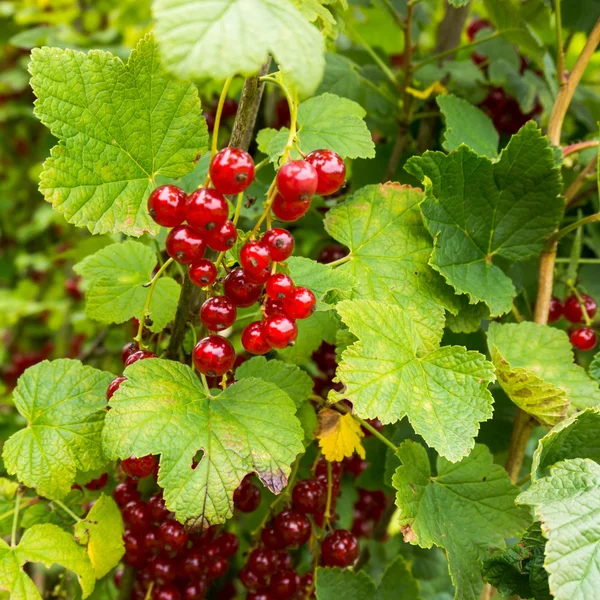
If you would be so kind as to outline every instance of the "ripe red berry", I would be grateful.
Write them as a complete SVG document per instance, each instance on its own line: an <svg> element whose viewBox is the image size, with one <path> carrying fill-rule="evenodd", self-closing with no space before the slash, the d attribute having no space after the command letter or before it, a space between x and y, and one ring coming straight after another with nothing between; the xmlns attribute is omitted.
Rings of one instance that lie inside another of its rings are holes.
<svg viewBox="0 0 600 600"><path fill-rule="evenodd" d="M326 149L312 151L306 156L305 160L315 168L318 176L318 183L316 193L323 195L327 195L332 194L338 191L344 183L346 172L346 167L342 158L336 152Z"/></svg>
<svg viewBox="0 0 600 600"><path fill-rule="evenodd" d="M166 185L156 188L150 195L148 201L148 212L155 222L162 226L171 228L176 227L182 224L186 217L186 211L187 195L182 189L174 185Z"/></svg>
<svg viewBox="0 0 600 600"><path fill-rule="evenodd" d="M273 600L273 598L268 591L261 590L259 591L252 591L247 594L246 599L247 600Z"/></svg>
<svg viewBox="0 0 600 600"><path fill-rule="evenodd" d="M152 352L145 350L138 350L130 355L125 362L125 367L126 367L138 361L157 357L157 355Z"/></svg>
<svg viewBox="0 0 600 600"><path fill-rule="evenodd" d="M330 244L321 249L316 261L321 263L326 264L339 260L344 257L348 255L349 252L347 248L339 244Z"/></svg>
<svg viewBox="0 0 600 600"><path fill-rule="evenodd" d="M293 253L295 243L293 235L287 230L280 228L273 228L265 233L261 240L270 250L271 257L274 262L279 262L287 260Z"/></svg>
<svg viewBox="0 0 600 600"><path fill-rule="evenodd" d="M201 188L190 194L187 204L186 211L186 217L187 223L199 232L206 233L223 225L228 218L229 208L227 201L222 194L213 189Z"/></svg>
<svg viewBox="0 0 600 600"><path fill-rule="evenodd" d="M275 551L271 549L259 547L253 550L248 557L247 565L249 569L258 574L264 576L272 575L277 570L277 555Z"/></svg>
<svg viewBox="0 0 600 600"><path fill-rule="evenodd" d="M208 564L207 573L208 577L215 579L223 576L227 573L228 567L228 562L225 558L221 557L217 557L215 560Z"/></svg>
<svg viewBox="0 0 600 600"><path fill-rule="evenodd" d="M223 283L224 295L232 301L237 307L248 307L253 305L258 299L262 292L262 285L253 283L249 280L247 276L241 268L236 268L229 273Z"/></svg>
<svg viewBox="0 0 600 600"><path fill-rule="evenodd" d="M150 510L146 503L139 501L132 501L125 506L122 513L124 522L128 524L132 531L137 532L145 532L150 525Z"/></svg>
<svg viewBox="0 0 600 600"><path fill-rule="evenodd" d="M489 20L485 19L475 19L468 25L467 30L467 36L469 41L473 41L476 35L480 30L488 28L492 28L492 25Z"/></svg>
<svg viewBox="0 0 600 600"><path fill-rule="evenodd" d="M243 346L246 351L252 354L259 355L266 354L271 348L265 334L265 329L263 323L259 321L255 321L246 326L242 332L241 341Z"/></svg>
<svg viewBox="0 0 600 600"><path fill-rule="evenodd" d="M207 259L201 259L189 267L188 272L191 281L196 285L202 287L208 286L213 284L217 275L217 270L215 264L211 261Z"/></svg>
<svg viewBox="0 0 600 600"><path fill-rule="evenodd" d="M260 241L251 241L244 244L240 252L240 264L245 271L252 276L261 275L266 270L270 269L272 262L270 251L267 245Z"/></svg>
<svg viewBox="0 0 600 600"><path fill-rule="evenodd" d="M152 474L157 466L157 458L153 455L148 455L143 457L137 458L132 456L132 457L125 459L121 462L121 467L124 473L129 476L132 477L144 478Z"/></svg>
<svg viewBox="0 0 600 600"><path fill-rule="evenodd" d="M298 329L295 321L286 315L276 315L268 318L264 321L265 333L266 339L273 348L282 349L292 344L298 336Z"/></svg>
<svg viewBox="0 0 600 600"><path fill-rule="evenodd" d="M200 340L193 349L193 361L196 369L205 375L215 377L223 375L229 371L233 366L235 358L235 351L230 341L222 337L217 335L211 335Z"/></svg>
<svg viewBox="0 0 600 600"><path fill-rule="evenodd" d="M573 323L578 323L583 321L584 319L583 311L578 299L575 295L571 295L565 301L563 309L563 314L567 320ZM585 294L581 294L581 297L589 318L592 319L595 315L597 311L597 305L594 299Z"/></svg>
<svg viewBox="0 0 600 600"><path fill-rule="evenodd" d="M170 552L177 552L186 546L188 539L188 535L183 525L175 520L167 520L160 524L158 531L158 535L166 550Z"/></svg>
<svg viewBox="0 0 600 600"><path fill-rule="evenodd" d="M272 212L277 218L283 221L290 222L298 220L307 213L310 207L310 199L305 201L292 202L285 200L281 194L277 194L272 205Z"/></svg>
<svg viewBox="0 0 600 600"><path fill-rule="evenodd" d="M136 556L140 557L144 554L143 541L141 535L135 533L130 529L126 529L123 535L123 539L125 550L126 556Z"/></svg>
<svg viewBox="0 0 600 600"><path fill-rule="evenodd" d="M200 312L201 321L208 330L213 331L221 331L231 326L235 321L237 315L237 311L233 302L224 296L216 296L208 299L203 303Z"/></svg>
<svg viewBox="0 0 600 600"><path fill-rule="evenodd" d="M233 496L234 505L237 510L247 513L254 512L260 504L261 496L259 488L247 478L245 478L236 489Z"/></svg>
<svg viewBox="0 0 600 600"><path fill-rule="evenodd" d="M264 577L253 571L246 565L240 572L239 576L242 583L245 588L251 590L255 590L264 587L266 583L266 581Z"/></svg>
<svg viewBox="0 0 600 600"><path fill-rule="evenodd" d="M182 600L203 600L208 592L208 583L206 579L201 577L193 580L194 581L183 586L181 590Z"/></svg>
<svg viewBox="0 0 600 600"><path fill-rule="evenodd" d="M263 529L261 532L261 540L264 545L268 548L275 550L280 550L285 548L285 544L278 535L273 522L269 522Z"/></svg>
<svg viewBox="0 0 600 600"><path fill-rule="evenodd" d="M129 478L123 483L118 484L115 488L113 495L115 502L120 506L126 506L130 501L139 500L140 496L136 484L134 480Z"/></svg>
<svg viewBox="0 0 600 600"><path fill-rule="evenodd" d="M359 554L359 545L355 536L347 530L337 530L326 536L322 543L321 552L322 561L325 566L344 568L353 565Z"/></svg>
<svg viewBox="0 0 600 600"><path fill-rule="evenodd" d="M254 163L252 158L248 153L241 149L228 147L223 149L217 153L211 162L209 169L209 173L212 183L219 192L226 195L233 194L237 194L247 189L254 179Z"/></svg>
<svg viewBox="0 0 600 600"><path fill-rule="evenodd" d="M561 301L556 296L552 296L550 300L550 304L548 316L548 322L551 323L558 321L561 317L563 313L563 306Z"/></svg>
<svg viewBox="0 0 600 600"><path fill-rule="evenodd" d="M146 531L143 538L143 542L144 552L148 555L155 555L160 551L162 547L162 543L158 536L158 527L153 526Z"/></svg>
<svg viewBox="0 0 600 600"><path fill-rule="evenodd" d="M273 598L279 600L287 600L293 598L300 586L300 577L293 569L283 569L278 571L270 578L269 591Z"/></svg>
<svg viewBox="0 0 600 600"><path fill-rule="evenodd" d="M85 488L91 491L97 491L105 487L108 481L108 473L104 473L97 478L92 480L85 484Z"/></svg>
<svg viewBox="0 0 600 600"><path fill-rule="evenodd" d="M239 548L239 541L236 535L230 532L223 532L215 541L217 547L220 555L226 558L230 558L236 554Z"/></svg>
<svg viewBox="0 0 600 600"><path fill-rule="evenodd" d="M295 287L283 300L284 309L287 315L293 319L304 319L309 317L316 309L316 299L313 293L308 288L302 287Z"/></svg>
<svg viewBox="0 0 600 600"><path fill-rule="evenodd" d="M148 501L148 505L150 508L152 521L157 522L161 522L166 519L169 514L169 510L167 509L165 501L162 493L157 493L150 497Z"/></svg>
<svg viewBox="0 0 600 600"><path fill-rule="evenodd" d="M570 335L570 340L572 345L580 350L585 351L593 349L597 343L597 336L594 330L589 327L579 327L572 331Z"/></svg>
<svg viewBox="0 0 600 600"><path fill-rule="evenodd" d="M234 246L237 239L237 230L232 221L227 220L224 224L207 233L206 241L209 247L213 250L223 252L230 250Z"/></svg>
<svg viewBox="0 0 600 600"><path fill-rule="evenodd" d="M280 168L277 174L276 179L277 188L280 195L289 202L301 202L308 201L316 191L318 184L318 175L316 169L309 163L303 160L294 160L286 163Z"/></svg>
<svg viewBox="0 0 600 600"><path fill-rule="evenodd" d="M111 399L116 391L118 390L120 386L127 378L123 376L120 376L112 380L107 389L106 395L107 401Z"/></svg>
<svg viewBox="0 0 600 600"><path fill-rule="evenodd" d="M160 585L154 588L152 594L152 600L181 600L181 595L177 587L170 583L166 584Z"/></svg>
<svg viewBox="0 0 600 600"><path fill-rule="evenodd" d="M187 225L182 225L172 229L169 233L166 239L166 249L170 257L182 264L191 264L199 261L202 257L206 248L206 242L199 232Z"/></svg>
<svg viewBox="0 0 600 600"><path fill-rule="evenodd" d="M137 342L130 342L124 346L121 352L121 358L123 363L125 363L128 357L135 352L139 350L139 346L138 346Z"/></svg>
<svg viewBox="0 0 600 600"><path fill-rule="evenodd" d="M283 307L283 303L282 300L274 300L271 298L267 298L263 306L264 314L267 317L278 315L285 315L285 311Z"/></svg>
<svg viewBox="0 0 600 600"><path fill-rule="evenodd" d="M286 546L291 546L302 545L309 540L311 532L311 525L309 520L305 515L293 510L288 509L283 511L276 516L274 520L274 525L277 535Z"/></svg>
<svg viewBox="0 0 600 600"><path fill-rule="evenodd" d="M265 290L268 296L273 300L284 299L294 290L294 284L292 280L288 275L281 273L273 273L266 282Z"/></svg>
<svg viewBox="0 0 600 600"><path fill-rule="evenodd" d="M163 556L158 556L149 563L149 570L152 577L158 584L169 582L174 580L177 574L177 564L170 558Z"/></svg>
<svg viewBox="0 0 600 600"><path fill-rule="evenodd" d="M322 488L315 480L300 480L295 486L292 493L292 502L294 509L301 513L308 514L313 514L322 506Z"/></svg>

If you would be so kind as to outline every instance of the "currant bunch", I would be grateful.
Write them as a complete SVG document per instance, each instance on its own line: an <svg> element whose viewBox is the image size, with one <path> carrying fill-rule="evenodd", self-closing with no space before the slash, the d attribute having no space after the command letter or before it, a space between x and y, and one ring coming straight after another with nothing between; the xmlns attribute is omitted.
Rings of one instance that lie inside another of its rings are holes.
<svg viewBox="0 0 600 600"><path fill-rule="evenodd" d="M572 324L590 323L596 314L597 310L597 303L592 297L586 294L570 294L563 303L559 298L553 296L550 302L550 306L548 316L548 323L557 322L562 316ZM592 349L596 346L598 340L596 332L591 326L587 325L574 327L570 332L570 340L572 345L576 348L583 351L588 351Z"/></svg>

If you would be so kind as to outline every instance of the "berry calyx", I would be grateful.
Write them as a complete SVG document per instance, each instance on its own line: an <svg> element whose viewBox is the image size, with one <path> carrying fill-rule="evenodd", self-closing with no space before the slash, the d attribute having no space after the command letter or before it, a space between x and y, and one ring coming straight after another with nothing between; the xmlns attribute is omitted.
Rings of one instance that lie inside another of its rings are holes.
<svg viewBox="0 0 600 600"><path fill-rule="evenodd" d="M276 300L280 300L289 296L294 289L294 284L292 280L288 275L281 273L273 273L266 282L265 290L270 299Z"/></svg>
<svg viewBox="0 0 600 600"><path fill-rule="evenodd" d="M323 541L321 549L321 556L324 566L345 568L354 564L359 554L359 545L355 536L350 532L346 530L337 530L326 536Z"/></svg>
<svg viewBox="0 0 600 600"><path fill-rule="evenodd" d="M158 462L154 455L148 455L143 457L137 458L133 456L123 460L121 463L121 468L125 474L131 477L143 478L151 475L154 471Z"/></svg>
<svg viewBox="0 0 600 600"><path fill-rule="evenodd" d="M325 149L313 151L306 156L305 160L315 168L318 176L318 183L316 193L323 195L327 195L332 194L338 191L345 182L346 168L344 161L336 152Z"/></svg>
<svg viewBox="0 0 600 600"><path fill-rule="evenodd" d="M120 386L127 378L123 376L120 376L112 380L107 389L106 396L108 402L117 390L118 390Z"/></svg>
<svg viewBox="0 0 600 600"><path fill-rule="evenodd" d="M188 535L183 525L175 520L167 520L160 524L158 531L158 537L164 545L165 550L172 552L177 552L186 546L188 539Z"/></svg>
<svg viewBox="0 0 600 600"><path fill-rule="evenodd" d="M271 350L271 346L267 340L263 322L255 321L246 326L242 332L241 341L243 346L246 351L252 354L259 355L265 354Z"/></svg>
<svg viewBox="0 0 600 600"><path fill-rule="evenodd" d="M182 225L172 229L169 233L166 239L166 250L170 257L182 264L191 264L199 261L202 257L206 248L206 242L199 232L187 225Z"/></svg>
<svg viewBox="0 0 600 600"><path fill-rule="evenodd" d="M312 291L304 287L295 287L287 296L283 298L283 306L286 313L291 319L304 319L309 317L316 309L316 299Z"/></svg>
<svg viewBox="0 0 600 600"><path fill-rule="evenodd" d="M265 335L267 340L271 346L278 349L282 349L292 344L297 337L298 333L297 325L293 319L286 315L276 315L268 318L264 321Z"/></svg>
<svg viewBox="0 0 600 600"><path fill-rule="evenodd" d="M221 331L231 326L235 321L237 314L236 306L227 298L223 296L216 296L206 300L203 304L200 311L200 317L202 322L207 329L211 331Z"/></svg>
<svg viewBox="0 0 600 600"><path fill-rule="evenodd" d="M197 286L204 287L212 285L216 279L217 275L217 271L216 267L212 261L203 258L189 267L188 273L191 281Z"/></svg>
<svg viewBox="0 0 600 600"><path fill-rule="evenodd" d="M287 260L293 253L295 243L293 235L287 230L280 228L273 228L265 233L261 240L269 249L273 262L281 262Z"/></svg>
<svg viewBox="0 0 600 600"><path fill-rule="evenodd" d="M271 208L274 216L283 221L290 222L298 220L307 213L310 207L310 200L294 202L287 201L281 194L277 194L275 197Z"/></svg>
<svg viewBox="0 0 600 600"><path fill-rule="evenodd" d="M248 307L253 305L259 298L262 292L262 285L251 282L241 268L236 268L231 271L225 279L223 285L224 295L233 302L233 304L239 307Z"/></svg>
<svg viewBox="0 0 600 600"><path fill-rule="evenodd" d="M222 337L217 335L211 335L200 340L193 349L193 361L196 369L205 375L215 377L223 375L229 371L233 366L235 359L235 351L230 341Z"/></svg>
<svg viewBox="0 0 600 600"><path fill-rule="evenodd" d="M311 524L309 520L305 515L293 510L287 510L283 511L276 516L274 520L274 525L277 535L286 546L291 546L302 545L309 540L311 532Z"/></svg>
<svg viewBox="0 0 600 600"><path fill-rule="evenodd" d="M303 160L295 160L285 163L279 170L276 177L276 184L280 195L289 202L302 202L309 201L312 196L316 192L318 184L318 175L316 170L313 165Z"/></svg>
<svg viewBox="0 0 600 600"><path fill-rule="evenodd" d="M234 246L237 239L237 230L232 221L227 220L220 226L208 232L206 238L207 245L213 250L223 252L230 250Z"/></svg>
<svg viewBox="0 0 600 600"><path fill-rule="evenodd" d="M594 348L597 343L597 335L593 329L589 327L579 327L571 332L570 337L571 344L578 349L584 351L588 351Z"/></svg>
<svg viewBox="0 0 600 600"><path fill-rule="evenodd" d="M222 195L237 194L247 189L254 179L254 163L252 157L242 149L227 147L218 152L212 160L209 169L209 175L214 186Z"/></svg>
<svg viewBox="0 0 600 600"><path fill-rule="evenodd" d="M558 321L561 317L563 313L563 306L561 301L556 296L551 296L548 317L548 323L552 323Z"/></svg>
<svg viewBox="0 0 600 600"><path fill-rule="evenodd" d="M223 225L228 218L229 208L227 201L222 194L213 189L201 188L190 194L187 204L186 211L186 219L188 224L200 232L209 232Z"/></svg>
<svg viewBox="0 0 600 600"><path fill-rule="evenodd" d="M153 220L158 224L162 226L171 228L176 227L182 224L186 217L186 212L187 194L180 188L174 185L165 185L157 188L150 194L148 201L148 211Z"/></svg>
<svg viewBox="0 0 600 600"><path fill-rule="evenodd" d="M140 360L144 360L158 357L155 353L145 350L138 350L130 355L125 362L125 367L126 367Z"/></svg>
<svg viewBox="0 0 600 600"><path fill-rule="evenodd" d="M572 323L576 323L583 322L584 318L583 310L578 298L574 295L570 295L566 300L563 307L563 314L566 319ZM597 303L593 298L585 294L581 294L580 296L589 318L592 319L595 315L597 311Z"/></svg>

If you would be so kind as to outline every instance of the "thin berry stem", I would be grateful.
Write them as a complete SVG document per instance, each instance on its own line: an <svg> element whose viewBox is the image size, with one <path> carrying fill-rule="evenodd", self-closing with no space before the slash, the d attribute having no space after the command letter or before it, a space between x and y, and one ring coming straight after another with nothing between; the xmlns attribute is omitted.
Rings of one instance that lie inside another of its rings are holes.
<svg viewBox="0 0 600 600"><path fill-rule="evenodd" d="M581 151L592 148L600 146L600 140L589 140L572 144L563 148L563 158L575 153L581 152Z"/></svg>
<svg viewBox="0 0 600 600"><path fill-rule="evenodd" d="M65 504L58 500L53 500L53 503L63 510L65 512L72 518L77 522L80 522L84 519L82 519L67 507Z"/></svg>
<svg viewBox="0 0 600 600"><path fill-rule="evenodd" d="M327 497L325 510L324 517L324 524L323 528L324 530L328 528L330 523L331 515L332 489L333 489L332 478L333 480L332 465L328 459L327 464Z"/></svg>
<svg viewBox="0 0 600 600"><path fill-rule="evenodd" d="M242 191L238 196L237 198L234 216L233 219L233 224L237 226L240 217L244 194Z"/></svg>
<svg viewBox="0 0 600 600"><path fill-rule="evenodd" d="M581 309L585 324L588 328L592 326L592 321L587 311L584 300L572 281L568 279L565 283L577 300Z"/></svg>
<svg viewBox="0 0 600 600"><path fill-rule="evenodd" d="M566 235L575 230L586 225L600 220L600 213L595 213L595 214L587 216L561 229L553 234L550 238L553 241L557 242L561 239Z"/></svg>
<svg viewBox="0 0 600 600"><path fill-rule="evenodd" d="M341 258L331 262L327 263L328 266L334 268L346 263L352 260L352 254L350 253L345 256Z"/></svg>

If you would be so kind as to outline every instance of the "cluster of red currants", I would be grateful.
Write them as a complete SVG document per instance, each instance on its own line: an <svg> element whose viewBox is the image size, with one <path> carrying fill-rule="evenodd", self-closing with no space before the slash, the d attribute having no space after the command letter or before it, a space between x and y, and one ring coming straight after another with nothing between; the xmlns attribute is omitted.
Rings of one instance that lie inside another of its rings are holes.
<svg viewBox="0 0 600 600"><path fill-rule="evenodd" d="M591 321L597 312L597 303L590 295L583 294L578 295L572 294L563 303L559 298L552 296L550 303L548 318L549 323L558 321L563 315L567 321L576 324ZM597 335L592 326L578 326L570 331L570 340L572 345L576 348L583 351L588 351L594 348L597 343Z"/></svg>

